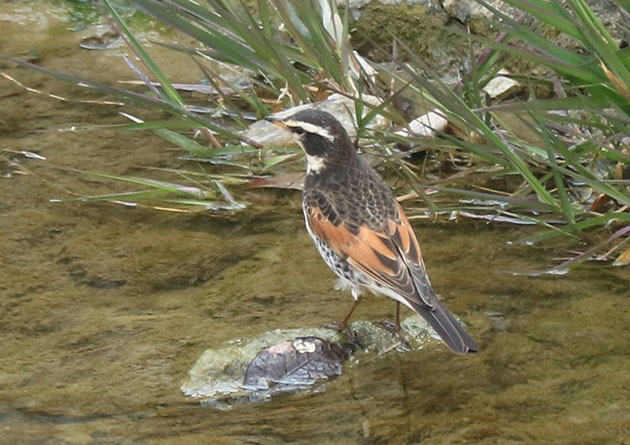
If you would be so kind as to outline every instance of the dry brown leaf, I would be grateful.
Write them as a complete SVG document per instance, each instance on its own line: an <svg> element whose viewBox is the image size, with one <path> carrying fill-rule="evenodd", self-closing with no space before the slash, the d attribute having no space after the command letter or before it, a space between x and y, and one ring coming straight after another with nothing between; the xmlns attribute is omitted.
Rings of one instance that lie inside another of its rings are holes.
<svg viewBox="0 0 630 445"><path fill-rule="evenodd" d="M625 98L630 100L630 91L627 85L626 85L613 73L605 66L603 62L600 62L601 66L605 73L608 78L622 96L623 95Z"/></svg>
<svg viewBox="0 0 630 445"><path fill-rule="evenodd" d="M317 102L326 100L332 93L333 92L329 89L318 89L315 99Z"/></svg>
<svg viewBox="0 0 630 445"><path fill-rule="evenodd" d="M613 266L625 266L629 264L630 264L630 248L627 248L623 253L622 252L613 263Z"/></svg>
<svg viewBox="0 0 630 445"><path fill-rule="evenodd" d="M601 209L604 204L608 202L611 198L608 195L604 194L600 194L593 202L590 207L590 211L597 212Z"/></svg>

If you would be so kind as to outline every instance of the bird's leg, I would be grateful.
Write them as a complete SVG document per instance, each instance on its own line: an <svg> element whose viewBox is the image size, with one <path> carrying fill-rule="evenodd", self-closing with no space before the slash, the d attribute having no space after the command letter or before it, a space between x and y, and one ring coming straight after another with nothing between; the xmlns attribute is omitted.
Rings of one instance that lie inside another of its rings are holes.
<svg viewBox="0 0 630 445"><path fill-rule="evenodd" d="M345 335L348 340L352 343L356 343L355 334L348 327L348 322L354 311L360 302L362 297L358 296L360 297L355 298L353 303L348 313L340 323L335 322L327 324L322 327L329 329L333 329Z"/></svg>
<svg viewBox="0 0 630 445"><path fill-rule="evenodd" d="M384 321L380 323L382 327L386 330L390 332L397 337L404 349L410 349L410 345L408 341L401 332L400 311L400 302L396 301L396 317L395 322L392 326L392 323L388 321Z"/></svg>
<svg viewBox="0 0 630 445"><path fill-rule="evenodd" d="M360 302L362 297L360 296L355 299L354 300L352 305L348 313L341 322L337 326L338 330L341 331L345 331L348 326L348 322L352 315L354 311Z"/></svg>
<svg viewBox="0 0 630 445"><path fill-rule="evenodd" d="M400 302L396 301L396 315L395 324L390 321L383 321L379 323L384 329L393 334L400 337L401 322L400 324Z"/></svg>
<svg viewBox="0 0 630 445"><path fill-rule="evenodd" d="M408 341L404 336L401 331L400 312L400 308L401 304L397 300L396 305L396 319L394 328L394 332L396 336L399 340L401 344L403 349L408 350L410 349L410 345Z"/></svg>

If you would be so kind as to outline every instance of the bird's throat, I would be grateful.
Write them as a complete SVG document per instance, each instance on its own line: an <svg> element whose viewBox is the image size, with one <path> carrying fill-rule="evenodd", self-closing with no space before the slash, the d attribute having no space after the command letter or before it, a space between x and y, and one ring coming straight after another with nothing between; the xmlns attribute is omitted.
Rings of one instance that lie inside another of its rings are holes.
<svg viewBox="0 0 630 445"><path fill-rule="evenodd" d="M310 155L306 154L307 162L307 174L318 174L323 171L326 166L326 161L323 157Z"/></svg>

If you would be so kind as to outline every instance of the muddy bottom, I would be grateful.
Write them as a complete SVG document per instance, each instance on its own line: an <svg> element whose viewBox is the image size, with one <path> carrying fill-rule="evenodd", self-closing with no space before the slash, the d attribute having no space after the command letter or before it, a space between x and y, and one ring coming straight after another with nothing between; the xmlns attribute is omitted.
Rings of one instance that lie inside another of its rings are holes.
<svg viewBox="0 0 630 445"><path fill-rule="evenodd" d="M281 396L268 403L238 406L227 412L205 407L181 394L179 388L190 367L206 348L237 337L253 337L276 328L315 327L341 318L351 303L350 295L333 291L334 277L321 260L303 227L298 193L264 190L249 194L250 208L240 213L179 215L144 209L80 202L74 194L110 193L117 185L49 166L53 165L127 175L138 174L142 166L178 167L181 163L168 143L150 134L115 131L61 132L57 129L82 124L123 123L117 108L65 103L29 93L0 77L0 183L0 444L336 443L630 443L630 330L629 270L587 264L564 277L529 278L512 274L548 266L560 251L507 244L526 235L523 229L465 222L444 224L415 223L432 281L449 308L464 320L481 347L479 354L459 358L437 341L420 351L388 354L348 364L343 375L328 385L324 393ZM111 82L134 77L112 52L79 50L77 33L67 32L53 13L44 24L18 20L14 15L25 3L0 4L0 45L7 54L23 56L35 48L43 65ZM29 86L77 98L91 95L2 61L0 68ZM395 306L389 299L367 297L355 313L358 319L381 320L393 318ZM182 82L198 80L174 61L170 74ZM46 162L14 153L24 150L46 157Z"/></svg>

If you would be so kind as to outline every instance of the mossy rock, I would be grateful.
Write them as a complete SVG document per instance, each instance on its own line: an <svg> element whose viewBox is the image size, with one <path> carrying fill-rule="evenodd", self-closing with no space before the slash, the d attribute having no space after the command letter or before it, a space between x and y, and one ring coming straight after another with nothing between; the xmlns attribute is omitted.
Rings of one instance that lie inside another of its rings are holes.
<svg viewBox="0 0 630 445"><path fill-rule="evenodd" d="M373 1L362 8L361 16L350 24L352 46L361 54L376 62L390 61L394 36L404 44L398 47L399 58L404 61L422 61L438 73L453 73L453 69L458 70L465 65L469 52L468 40L456 33L454 28L447 26L450 18L445 14L438 14L431 12L424 6L416 4L384 5Z"/></svg>

